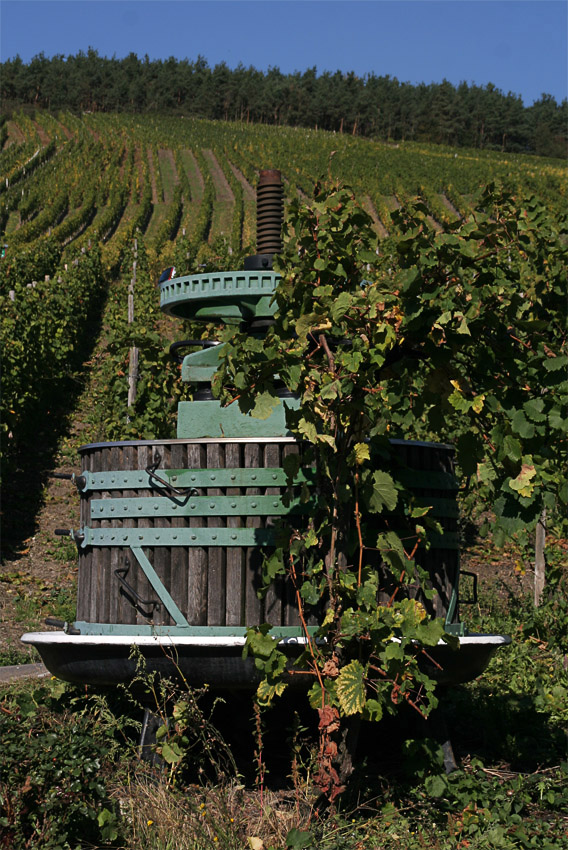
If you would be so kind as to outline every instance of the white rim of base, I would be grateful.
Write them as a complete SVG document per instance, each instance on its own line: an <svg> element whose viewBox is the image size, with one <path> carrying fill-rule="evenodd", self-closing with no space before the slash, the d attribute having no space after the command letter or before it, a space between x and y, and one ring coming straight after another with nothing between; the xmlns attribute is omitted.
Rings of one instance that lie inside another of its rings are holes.
<svg viewBox="0 0 568 850"><path fill-rule="evenodd" d="M71 635L59 630L52 632L34 632L22 634L21 641L25 643L41 645L57 644L64 645L89 646L153 646L176 647L190 646L203 647L243 647L246 641L245 636L183 636L161 635ZM511 643L511 637L507 635L491 634L474 634L458 637L460 646L502 646ZM279 644L290 645L305 645L307 641L306 637L284 637L279 640ZM445 642L441 639L437 646L446 646Z"/></svg>

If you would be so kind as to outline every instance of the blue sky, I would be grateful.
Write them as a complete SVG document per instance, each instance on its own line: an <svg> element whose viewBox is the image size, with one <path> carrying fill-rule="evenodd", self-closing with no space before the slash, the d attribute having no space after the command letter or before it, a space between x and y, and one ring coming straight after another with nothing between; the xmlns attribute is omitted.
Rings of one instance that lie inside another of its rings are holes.
<svg viewBox="0 0 568 850"><path fill-rule="evenodd" d="M490 82L505 92L514 91L528 106L545 91L560 101L568 96L568 3L564 0L308 0L146 0L0 0L1 50L2 62L19 54L25 62L42 51L46 56L74 54L91 46L104 56L124 57L131 52L152 58L196 58L200 53L212 66L224 60L231 69L241 62L263 70L276 65L285 73L316 66L318 72L339 70L395 76L402 81L434 83L446 78L455 85L462 81L484 85Z"/></svg>

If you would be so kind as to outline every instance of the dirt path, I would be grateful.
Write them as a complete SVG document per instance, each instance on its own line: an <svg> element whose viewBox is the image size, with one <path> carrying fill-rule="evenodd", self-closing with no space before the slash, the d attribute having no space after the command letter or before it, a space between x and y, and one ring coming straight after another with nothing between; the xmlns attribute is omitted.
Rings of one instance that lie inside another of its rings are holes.
<svg viewBox="0 0 568 850"><path fill-rule="evenodd" d="M71 140L74 136L73 132L66 126L58 120L57 123L61 131L67 140Z"/></svg>
<svg viewBox="0 0 568 850"><path fill-rule="evenodd" d="M164 188L164 203L171 204L175 187L179 183L179 177L177 171L174 155L171 149L158 149L159 166L162 174L162 181Z"/></svg>
<svg viewBox="0 0 568 850"><path fill-rule="evenodd" d="M31 629L44 628L44 617L56 615L63 603L73 606L78 568L76 547L69 538L59 537L54 534L56 528L79 528L79 497L75 487L67 480L49 478L43 490L43 503L36 517L32 535L22 541L19 547L5 558L0 569L0 648L22 649L20 638L23 632ZM63 443L50 472L72 473L81 471L75 447L82 442L79 425Z"/></svg>
<svg viewBox="0 0 568 850"><path fill-rule="evenodd" d="M49 136L43 127L36 121L31 120L39 139L42 146L47 146L51 140Z"/></svg>
<svg viewBox="0 0 568 850"><path fill-rule="evenodd" d="M234 203L234 194L223 172L213 151L209 149L203 149L203 154L208 162L216 192L216 200L219 202Z"/></svg>
<svg viewBox="0 0 568 850"><path fill-rule="evenodd" d="M449 199L447 198L445 194L440 194L440 199L443 204L448 210L455 218L460 219L461 216L457 209L453 205Z"/></svg>
<svg viewBox="0 0 568 850"><path fill-rule="evenodd" d="M8 135L5 147L8 147L13 144L23 144L26 138L25 136L18 126L14 121L11 120L7 122Z"/></svg>
<svg viewBox="0 0 568 850"><path fill-rule="evenodd" d="M183 150L181 153L181 158L185 168L190 187L192 201L200 202L203 198L205 186L204 180L195 157L191 150Z"/></svg>
<svg viewBox="0 0 568 850"><path fill-rule="evenodd" d="M162 201L158 197L157 185L156 180L154 162L153 155L151 147L147 147L146 151L147 159L148 159L149 175L152 188L152 203L155 205Z"/></svg>
<svg viewBox="0 0 568 850"><path fill-rule="evenodd" d="M141 202L141 195L144 184L144 175L142 157L143 155L142 150L140 145L135 145L134 152L134 163L133 168L137 176L137 180L132 180L131 185L131 195L130 202L136 204Z"/></svg>
<svg viewBox="0 0 568 850"><path fill-rule="evenodd" d="M393 194L394 195L388 195L384 197L386 207L391 211L395 210L400 209L400 204L397 197Z"/></svg>
<svg viewBox="0 0 568 850"><path fill-rule="evenodd" d="M443 229L439 222L431 215L427 215L427 219L430 224L436 232L441 232Z"/></svg>
<svg viewBox="0 0 568 850"><path fill-rule="evenodd" d="M228 160L228 163L234 175L241 184L243 188L244 201L256 201L256 192L239 169Z"/></svg>
<svg viewBox="0 0 568 850"><path fill-rule="evenodd" d="M388 233L384 226L380 220L370 197L367 194L363 199L363 207L373 220L375 228L381 238L385 238L388 237Z"/></svg>
<svg viewBox="0 0 568 850"><path fill-rule="evenodd" d="M18 665L0 667L0 683L7 684L30 678L44 678L50 675L49 672L43 663L34 663L30 664Z"/></svg>

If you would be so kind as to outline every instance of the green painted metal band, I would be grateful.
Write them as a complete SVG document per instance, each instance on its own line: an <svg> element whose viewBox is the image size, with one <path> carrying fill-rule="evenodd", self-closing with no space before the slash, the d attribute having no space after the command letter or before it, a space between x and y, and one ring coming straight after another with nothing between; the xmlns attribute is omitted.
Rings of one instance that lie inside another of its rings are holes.
<svg viewBox="0 0 568 850"><path fill-rule="evenodd" d="M189 626L188 622L164 586L163 583L148 560L141 548L137 547L131 546L131 551L160 600L177 626L184 627Z"/></svg>
<svg viewBox="0 0 568 850"><path fill-rule="evenodd" d="M157 474L177 488L182 489L193 487L197 489L208 488L280 487L288 485L287 475L282 468L223 468L221 469L158 469ZM113 470L102 472L82 472L81 476L86 479L82 492L130 489L164 489L163 485L157 482L153 482L144 470ZM298 472L294 482L298 484L315 481L315 470L306 469Z"/></svg>
<svg viewBox="0 0 568 850"><path fill-rule="evenodd" d="M129 529L119 528L95 529L85 526L79 532L84 535L81 545L83 549L89 546L134 547L257 547L275 545L274 530L270 528L241 528L237 529L225 528L145 529L147 528Z"/></svg>
<svg viewBox="0 0 568 850"><path fill-rule="evenodd" d="M134 625L107 623L100 623L81 621L77 621L72 624L82 635L104 636L111 635L136 637L141 636L203 637L245 637L245 626L164 626ZM296 638L305 637L302 627L289 626L291 627L275 627L270 631L270 636L278 638ZM312 626L307 628L310 635L314 635L318 628L317 626Z"/></svg>
<svg viewBox="0 0 568 850"><path fill-rule="evenodd" d="M183 502L175 497L121 498L98 499L91 502L91 520L128 518L210 516L284 516L294 514L305 513L310 510L310 503L301 503L299 499L294 499L285 503L282 496L191 496L188 501ZM424 497L416 500L419 506L427 506L432 508L428 515L434 517L446 517L457 518L459 514L458 507L454 501Z"/></svg>
<svg viewBox="0 0 568 850"><path fill-rule="evenodd" d="M192 469L158 469L158 474L177 488L269 487L276 486L287 486L288 482L286 474L282 468L254 468ZM110 470L102 472L83 471L80 475L86 480L81 492L123 489L162 489L163 485L152 481L144 470ZM457 489L456 479L448 473L405 470L400 476L403 483L414 488L453 490ZM315 469L303 469L295 476L294 483L313 483L315 479ZM433 503L429 496L421 496L419 504Z"/></svg>
<svg viewBox="0 0 568 850"><path fill-rule="evenodd" d="M186 502L165 497L132 498L128 499L120 498L96 499L91 502L91 520L153 517L230 516L282 516L297 513L308 508L306 504L302 505L298 499L292 500L285 505L281 496L236 496L192 497Z"/></svg>

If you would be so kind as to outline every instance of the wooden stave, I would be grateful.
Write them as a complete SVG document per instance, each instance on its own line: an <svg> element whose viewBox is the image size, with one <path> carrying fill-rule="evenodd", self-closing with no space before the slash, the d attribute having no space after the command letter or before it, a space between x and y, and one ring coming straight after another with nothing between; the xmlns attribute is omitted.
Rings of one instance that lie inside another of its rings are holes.
<svg viewBox="0 0 568 850"><path fill-rule="evenodd" d="M181 547L146 547L145 553L191 626L251 626L267 620L276 626L299 625L300 621L292 582L281 582L261 601L258 596L262 552L256 547L197 547L186 550ZM221 440L126 441L122 443L92 444L81 448L84 470L95 472L134 468L144 470L152 461L155 449L160 449L162 469L282 466L285 455L300 450L293 440ZM155 593L129 551L119 547L87 547L80 552L77 619L81 621L133 625L174 625L163 605L155 610L151 619L130 604L114 575L127 557L130 562L128 580L144 600L155 598ZM263 527L273 521L265 517L189 518L122 520L90 520L90 503L94 494L86 493L81 498L81 523L97 527L154 527ZM430 615L446 616L459 571L459 553L455 550L434 548L417 552L417 559L432 576L432 584L438 593L431 604L423 600ZM396 454L414 469L453 472L453 449L447 446L398 441ZM284 488L205 488L204 496L279 494ZM123 497L152 496L152 490L124 490ZM441 519L445 530L457 532L457 519L448 517ZM417 495L441 495L436 489L415 489ZM96 498L117 497L117 490L96 493ZM379 600L385 602L390 593L382 592ZM177 576L172 584L172 568ZM318 619L311 615L310 622L315 623Z"/></svg>

